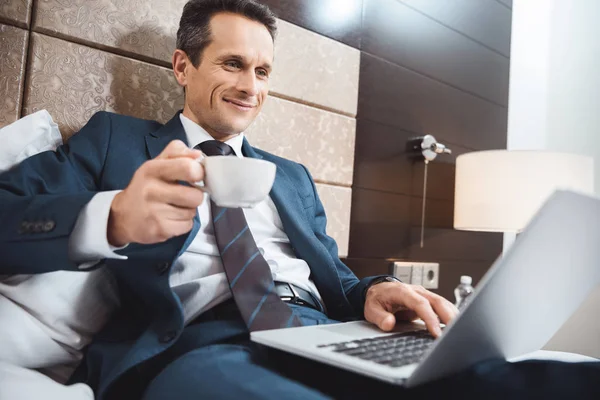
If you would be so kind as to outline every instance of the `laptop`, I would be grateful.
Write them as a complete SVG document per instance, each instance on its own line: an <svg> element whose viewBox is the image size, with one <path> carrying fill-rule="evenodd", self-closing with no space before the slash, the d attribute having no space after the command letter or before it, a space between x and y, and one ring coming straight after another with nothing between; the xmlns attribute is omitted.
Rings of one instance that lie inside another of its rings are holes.
<svg viewBox="0 0 600 400"><path fill-rule="evenodd" d="M541 349L600 282L600 199L568 191L557 191L546 202L506 254L495 262L482 279L470 299L457 317L446 326L438 340L429 335L422 324L410 323L398 323L394 332L384 332L366 321L359 321L252 332L251 340L260 344L398 385L413 387L463 370L481 361L495 358L510 359Z"/></svg>

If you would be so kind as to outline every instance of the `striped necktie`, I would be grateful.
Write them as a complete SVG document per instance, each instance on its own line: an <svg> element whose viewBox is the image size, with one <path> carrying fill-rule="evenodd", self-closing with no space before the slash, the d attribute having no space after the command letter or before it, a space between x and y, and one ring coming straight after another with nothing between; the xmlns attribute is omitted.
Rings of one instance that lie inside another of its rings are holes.
<svg viewBox="0 0 600 400"><path fill-rule="evenodd" d="M263 257L258 249L241 208L229 208L219 207L211 201L211 207L215 236L226 275L228 279L234 300L249 330L254 331L282 328L302 325L299 319L274 291L274 283L269 265ZM225 143L215 140L209 140L195 146L208 156L235 156L233 149Z"/></svg>

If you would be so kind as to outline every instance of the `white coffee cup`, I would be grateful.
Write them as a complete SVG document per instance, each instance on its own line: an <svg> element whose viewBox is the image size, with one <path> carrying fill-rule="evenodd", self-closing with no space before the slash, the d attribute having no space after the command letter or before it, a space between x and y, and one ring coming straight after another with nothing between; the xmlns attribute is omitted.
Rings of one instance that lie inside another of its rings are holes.
<svg viewBox="0 0 600 400"><path fill-rule="evenodd" d="M268 195L273 185L276 173L276 165L268 161L250 158L241 158L233 156L207 156L197 160L203 164L205 172L205 180L194 184L209 195L211 199L219 206L233 208L252 208L265 199Z"/></svg>

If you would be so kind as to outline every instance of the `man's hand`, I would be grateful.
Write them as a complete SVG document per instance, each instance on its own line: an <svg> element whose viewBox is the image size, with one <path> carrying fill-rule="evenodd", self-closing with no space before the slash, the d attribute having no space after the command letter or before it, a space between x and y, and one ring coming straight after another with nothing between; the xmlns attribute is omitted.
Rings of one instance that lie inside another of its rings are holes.
<svg viewBox="0 0 600 400"><path fill-rule="evenodd" d="M377 325L381 330L388 331L393 329L396 323L396 319L410 321L420 318L424 321L430 333L435 337L441 336L440 320L446 324L458 314L458 310L454 305L444 298L425 289L421 286L405 284L398 282L384 282L372 286L367 290L364 313L366 320Z"/></svg>
<svg viewBox="0 0 600 400"><path fill-rule="evenodd" d="M198 206L203 202L204 193L199 189L182 185L177 181L196 182L204 178L203 166L195 160L203 154L197 150L189 149L182 141L174 140L168 145L159 156L142 164L135 173L127 188L118 194L112 202L108 224L107 237L110 244L119 247L129 243L153 244L161 242L190 231L193 225L193 220Z"/></svg>

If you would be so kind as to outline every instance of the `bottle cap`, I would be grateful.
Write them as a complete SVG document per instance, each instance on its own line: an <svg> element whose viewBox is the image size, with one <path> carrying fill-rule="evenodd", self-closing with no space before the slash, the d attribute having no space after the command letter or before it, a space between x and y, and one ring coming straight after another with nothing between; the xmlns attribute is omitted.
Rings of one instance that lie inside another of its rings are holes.
<svg viewBox="0 0 600 400"><path fill-rule="evenodd" d="M464 275L460 277L460 282L461 284L470 285L472 284L472 278L469 276Z"/></svg>

